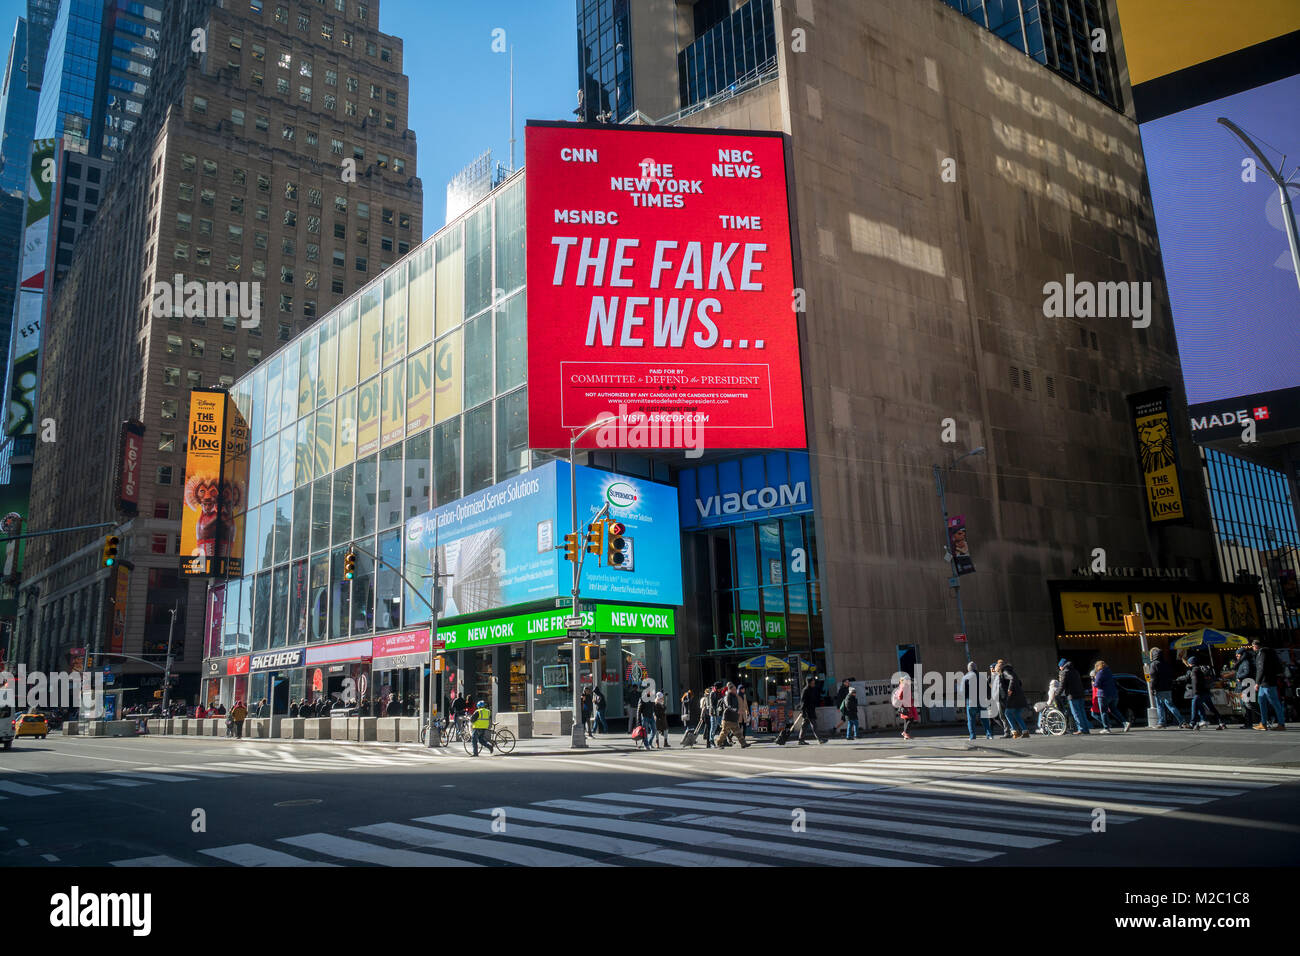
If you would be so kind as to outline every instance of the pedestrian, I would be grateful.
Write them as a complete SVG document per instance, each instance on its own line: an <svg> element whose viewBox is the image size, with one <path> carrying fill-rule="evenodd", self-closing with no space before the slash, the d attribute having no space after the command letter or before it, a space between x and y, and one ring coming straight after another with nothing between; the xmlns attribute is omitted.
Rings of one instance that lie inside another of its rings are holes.
<svg viewBox="0 0 1300 956"><path fill-rule="evenodd" d="M810 676L806 679L806 683L800 699L800 712L791 729L792 736L797 726L799 733L799 745L807 745L806 734L810 729L814 737L822 744L827 743L827 738L821 738L816 731L816 708L820 701L820 694L816 686L816 678Z"/></svg>
<svg viewBox="0 0 1300 956"><path fill-rule="evenodd" d="M969 740L976 740L977 722L981 725L987 739L992 739L992 719L988 714L988 709L980 705L980 673L974 662L968 662L966 673L962 677L962 695L964 702Z"/></svg>
<svg viewBox="0 0 1300 956"><path fill-rule="evenodd" d="M693 693L688 687L683 693L679 699L681 719L683 726L683 736L684 738L696 721L696 716L694 710L695 701Z"/></svg>
<svg viewBox="0 0 1300 956"><path fill-rule="evenodd" d="M247 708L245 708L241 701L237 700L230 712L230 720L233 724L234 734L237 739L242 739L243 724L248 714Z"/></svg>
<svg viewBox="0 0 1300 956"><path fill-rule="evenodd" d="M1005 704L1005 718L1012 732L1013 740L1028 737L1028 730L1023 718L1023 711L1028 705L1022 681L1011 665L1005 662L1000 662L1000 669L1002 677L1002 685L1006 695Z"/></svg>
<svg viewBox="0 0 1300 956"><path fill-rule="evenodd" d="M1218 730L1225 730L1225 725L1213 702L1211 692L1215 677L1210 667L1199 663L1199 658L1191 655L1187 661L1189 669L1188 678L1192 696L1191 715L1191 723L1193 730L1199 730L1202 722L1201 717L1205 714L1212 714L1216 722Z"/></svg>
<svg viewBox="0 0 1300 956"><path fill-rule="evenodd" d="M1048 732L1043 725L1043 715L1050 709L1059 708L1059 701L1061 690L1061 684L1058 676L1050 681L1045 701L1035 703L1034 708L1038 715L1036 728L1038 733L1047 734Z"/></svg>
<svg viewBox="0 0 1300 956"><path fill-rule="evenodd" d="M584 732L590 735L592 728L592 716L593 712L592 697L592 688L589 686L583 689L580 698L580 705L581 715Z"/></svg>
<svg viewBox="0 0 1300 956"><path fill-rule="evenodd" d="M1258 684L1255 678L1255 656L1251 647L1238 649L1234 658L1235 674L1242 710L1242 729L1250 729L1260 722L1258 706Z"/></svg>
<svg viewBox="0 0 1300 956"><path fill-rule="evenodd" d="M714 745L709 733L710 727L709 696L707 692L702 692L698 700L698 717L695 729L695 735L698 740L702 736L706 743L706 749L711 749Z"/></svg>
<svg viewBox="0 0 1300 956"><path fill-rule="evenodd" d="M1118 710L1118 684L1111 670L1104 660L1098 660L1096 664L1093 683L1097 691L1097 708L1102 724L1102 734L1110 734L1108 718L1113 716L1122 727L1123 732L1128 733L1130 724Z"/></svg>
<svg viewBox="0 0 1300 956"><path fill-rule="evenodd" d="M646 751L652 749L656 731L654 700L644 693L639 701L636 713L638 724L644 731L642 742Z"/></svg>
<svg viewBox="0 0 1300 956"><path fill-rule="evenodd" d="M846 726L845 735L845 740L856 740L858 736L858 701L855 687L849 687L843 699L839 705L839 709L842 715ZM973 732L971 739L974 739Z"/></svg>
<svg viewBox="0 0 1300 956"><path fill-rule="evenodd" d="M1167 729L1169 725L1165 718L1166 713L1171 715L1175 725L1182 729L1187 727L1173 701L1172 694L1174 683L1173 665L1163 660L1163 650L1157 647L1150 650L1150 672L1151 686L1159 718L1158 726L1162 729Z"/></svg>
<svg viewBox="0 0 1300 956"><path fill-rule="evenodd" d="M669 749L668 735L669 721L663 692L657 692L655 696L654 707L656 730L656 743L660 748Z"/></svg>
<svg viewBox="0 0 1300 956"><path fill-rule="evenodd" d="M910 731L914 723L920 719L913 697L911 679L904 674L893 695L893 702L898 712L899 719L903 723L901 736L906 740L913 740Z"/></svg>
<svg viewBox="0 0 1300 956"><path fill-rule="evenodd" d="M1270 647L1266 647L1258 637L1253 642L1260 722L1255 726L1256 730L1269 730L1269 715L1271 710L1277 714L1277 730L1285 730L1285 714L1280 691L1284 682L1284 673L1282 665L1275 651Z"/></svg>
<svg viewBox="0 0 1300 956"><path fill-rule="evenodd" d="M1058 677L1061 687L1061 692L1067 702L1075 724L1075 729L1072 734L1090 734L1086 693L1081 677L1070 660L1063 658L1058 661Z"/></svg>
<svg viewBox="0 0 1300 956"><path fill-rule="evenodd" d="M990 719L990 727L994 719L1002 729L1001 737L1009 737L1010 733L1003 716L1005 695L1003 689L1002 680L997 663L989 666L989 701L987 709Z"/></svg>
<svg viewBox="0 0 1300 956"><path fill-rule="evenodd" d="M593 688L592 697L593 719L592 736L596 736L596 729L599 728L600 733L608 733L604 714L606 707L606 699L600 688L597 686Z"/></svg>
<svg viewBox="0 0 1300 956"><path fill-rule="evenodd" d="M845 728L845 736L847 740L848 733L846 724L847 720L844 714L842 707L843 702L848 695L850 682L846 677L841 683L836 692L833 703L840 715L839 721L833 730L832 735L837 734L842 726Z"/></svg>
<svg viewBox="0 0 1300 956"><path fill-rule="evenodd" d="M472 756L478 757L480 745L486 746L488 750L494 752L494 748L489 737L492 713L484 700L479 700L471 717L472 737Z"/></svg>
<svg viewBox="0 0 1300 956"><path fill-rule="evenodd" d="M709 726L707 737L709 741L709 746L713 746L713 741L721 726L721 700L722 692L725 686L723 682L717 681L711 686L707 699Z"/></svg>
<svg viewBox="0 0 1300 956"><path fill-rule="evenodd" d="M746 748L750 746L743 738L739 727L740 713L740 698L735 684L729 681L725 686L722 697L721 723L715 742L718 747L726 746L726 741L733 735L742 748Z"/></svg>
<svg viewBox="0 0 1300 956"><path fill-rule="evenodd" d="M743 748L750 745L746 742L746 727L751 719L751 709L748 701L747 686L742 683L737 686L737 693L739 700L739 716L738 723L740 740Z"/></svg>

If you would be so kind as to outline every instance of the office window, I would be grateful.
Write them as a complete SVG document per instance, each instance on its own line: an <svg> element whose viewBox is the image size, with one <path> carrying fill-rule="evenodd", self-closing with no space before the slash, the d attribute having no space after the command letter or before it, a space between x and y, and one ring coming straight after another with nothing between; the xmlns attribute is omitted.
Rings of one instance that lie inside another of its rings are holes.
<svg viewBox="0 0 1300 956"><path fill-rule="evenodd" d="M176 218L176 231L181 232L190 232L192 221L192 215L188 213L177 213Z"/></svg>
<svg viewBox="0 0 1300 956"><path fill-rule="evenodd" d="M318 188L309 188L308 199L309 205L317 207L321 206L322 202L322 191Z"/></svg>
<svg viewBox="0 0 1300 956"><path fill-rule="evenodd" d="M171 355L177 355L181 354L183 346L183 340L181 336L169 333L167 336L166 354Z"/></svg>
<svg viewBox="0 0 1300 956"><path fill-rule="evenodd" d="M194 194L194 188L193 184L183 182L178 184L178 197L180 201L192 201Z"/></svg>
<svg viewBox="0 0 1300 956"><path fill-rule="evenodd" d="M200 235L209 237L213 236L213 220L206 218L200 218L199 223L199 231Z"/></svg>
<svg viewBox="0 0 1300 956"><path fill-rule="evenodd" d="M160 416L162 420L171 421L176 420L178 416L179 402L174 399L166 399L161 401L160 406Z"/></svg>
<svg viewBox="0 0 1300 956"><path fill-rule="evenodd" d="M231 120L233 126L242 127L245 125L245 113L243 109L231 108Z"/></svg>
<svg viewBox="0 0 1300 956"><path fill-rule="evenodd" d="M269 117L262 115L255 116L255 126L256 130L264 132L269 131Z"/></svg>
<svg viewBox="0 0 1300 956"><path fill-rule="evenodd" d="M247 351L247 357L251 365L256 365L261 361L262 355L262 350L257 348L249 348Z"/></svg>
<svg viewBox="0 0 1300 956"><path fill-rule="evenodd" d="M159 434L158 451L163 452L174 452L176 449L176 432L162 431Z"/></svg>
<svg viewBox="0 0 1300 956"><path fill-rule="evenodd" d="M190 353L191 357L202 358L204 354L205 344L204 340L198 339L191 339L190 344Z"/></svg>
<svg viewBox="0 0 1300 956"><path fill-rule="evenodd" d="M194 96L192 100L194 112L205 114L207 110L208 100L204 97Z"/></svg>
<svg viewBox="0 0 1300 956"><path fill-rule="evenodd" d="M163 367L163 382L164 386L175 386L179 385L180 377L180 369L175 367Z"/></svg>
<svg viewBox="0 0 1300 956"><path fill-rule="evenodd" d="M323 97L323 108L327 111L333 112L332 111L336 110L337 104L336 96L332 94L326 93Z"/></svg>
<svg viewBox="0 0 1300 956"><path fill-rule="evenodd" d="M357 217L364 220L369 218L369 204L365 202L358 202L356 205L356 209Z"/></svg>
<svg viewBox="0 0 1300 956"><path fill-rule="evenodd" d="M355 269L359 272L366 272L368 267L368 261L366 257L358 256L355 260Z"/></svg>
<svg viewBox="0 0 1300 956"><path fill-rule="evenodd" d="M197 161L195 156L190 154L181 154L181 165L182 171L191 172L195 170Z"/></svg>
<svg viewBox="0 0 1300 956"><path fill-rule="evenodd" d="M176 242L174 248L174 258L177 260L189 260L189 244L184 242Z"/></svg>
<svg viewBox="0 0 1300 956"><path fill-rule="evenodd" d="M312 87L304 85L299 87L299 98L303 103L310 104L312 100Z"/></svg>
<svg viewBox="0 0 1300 956"><path fill-rule="evenodd" d="M231 254L233 255L228 255L227 267L228 271L237 272L240 270L242 262L242 256Z"/></svg>
<svg viewBox="0 0 1300 956"><path fill-rule="evenodd" d="M307 231L312 234L318 234L320 230L320 217L309 215L307 219Z"/></svg>
<svg viewBox="0 0 1300 956"><path fill-rule="evenodd" d="M186 374L188 387L192 389L202 387L202 375L200 371L194 370L187 370Z"/></svg>
<svg viewBox="0 0 1300 956"><path fill-rule="evenodd" d="M296 219L297 213L293 210L285 210L283 218L283 224L286 226L296 226Z"/></svg>
<svg viewBox="0 0 1300 956"><path fill-rule="evenodd" d="M305 247L305 257L308 262L318 262L320 249L317 244L308 243Z"/></svg>
<svg viewBox="0 0 1300 956"><path fill-rule="evenodd" d="M285 184L284 193L285 199L297 201L298 197L298 187L296 183L288 180Z"/></svg>
<svg viewBox="0 0 1300 956"><path fill-rule="evenodd" d="M235 350L234 346L224 345L221 348L220 358L222 362L233 363L235 360Z"/></svg>

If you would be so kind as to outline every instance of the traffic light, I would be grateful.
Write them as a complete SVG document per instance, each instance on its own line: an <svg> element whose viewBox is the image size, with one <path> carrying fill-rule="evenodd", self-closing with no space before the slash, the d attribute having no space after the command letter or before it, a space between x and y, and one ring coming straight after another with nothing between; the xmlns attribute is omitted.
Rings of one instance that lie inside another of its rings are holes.
<svg viewBox="0 0 1300 956"><path fill-rule="evenodd" d="M357 556L355 551L350 548L344 555L344 576L346 580L350 581L354 579L356 575L356 564Z"/></svg>
<svg viewBox="0 0 1300 956"><path fill-rule="evenodd" d="M632 550L631 539L624 536L626 529L622 522L610 521L606 530L606 564L611 568L618 569L631 570Z"/></svg>
<svg viewBox="0 0 1300 956"><path fill-rule="evenodd" d="M588 525L586 539L586 551L597 556L598 560L603 560L606 522L602 520L593 522Z"/></svg>
<svg viewBox="0 0 1300 956"><path fill-rule="evenodd" d="M1132 634L1136 634L1140 632L1139 620L1137 614L1133 613L1127 613L1123 615L1124 624L1126 633Z"/></svg>
<svg viewBox="0 0 1300 956"><path fill-rule="evenodd" d="M120 538L116 533L106 536L103 547L102 556L104 567L113 567L116 563Z"/></svg>
<svg viewBox="0 0 1300 956"><path fill-rule="evenodd" d="M564 535L564 548L566 560L577 563L580 559L583 548L582 535L579 531Z"/></svg>
<svg viewBox="0 0 1300 956"><path fill-rule="evenodd" d="M599 644L584 644L583 649L584 653L583 662L588 663L596 663L599 659Z"/></svg>

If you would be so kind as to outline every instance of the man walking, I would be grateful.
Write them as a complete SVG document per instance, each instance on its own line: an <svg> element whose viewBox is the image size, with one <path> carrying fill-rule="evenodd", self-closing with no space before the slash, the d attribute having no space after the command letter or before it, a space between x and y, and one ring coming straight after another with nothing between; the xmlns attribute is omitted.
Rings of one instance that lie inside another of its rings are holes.
<svg viewBox="0 0 1300 956"><path fill-rule="evenodd" d="M831 733L833 735L837 734L841 727L845 727L846 740L848 733L844 713L842 705L849 692L850 681L846 678L841 683L837 690L833 700L833 704L841 715L839 722Z"/></svg>
<svg viewBox="0 0 1300 956"><path fill-rule="evenodd" d="M607 727L604 715L606 703L605 697L598 686L593 689L592 698L593 715L592 728L592 736L595 736L599 727L599 733L608 733Z"/></svg>
<svg viewBox="0 0 1300 956"><path fill-rule="evenodd" d="M822 738L817 734L815 726L816 720L816 708L820 700L820 694L816 686L816 678L808 677L800 700L801 712L795 723L799 725L799 745L807 745L806 734L811 728L813 736L822 744L827 743L827 738Z"/></svg>
<svg viewBox="0 0 1300 956"><path fill-rule="evenodd" d="M1098 660L1093 682L1098 692L1098 710L1103 727L1102 734L1110 734L1108 716L1113 716L1122 726L1123 732L1127 733L1130 727L1129 722L1125 721L1117 709L1118 695L1118 684L1112 672L1105 661Z"/></svg>
<svg viewBox="0 0 1300 956"><path fill-rule="evenodd" d="M1172 696L1174 677L1171 664L1163 660L1161 648L1152 648L1150 652L1151 661L1150 672L1153 693L1160 719L1159 727L1164 730L1169 726L1165 719L1166 712L1171 715L1175 725L1181 728L1187 727L1173 701Z"/></svg>
<svg viewBox="0 0 1300 956"><path fill-rule="evenodd" d="M1282 666L1274 650L1263 645L1257 637L1253 642L1255 656L1260 722L1254 729L1267 731L1270 710L1275 711L1277 716L1277 730L1285 730L1285 711L1279 690L1282 683L1283 673Z"/></svg>
<svg viewBox="0 0 1300 956"><path fill-rule="evenodd" d="M977 740L977 726L982 725L987 739L992 739L992 719L983 715L979 697L979 684L980 674L974 662L968 662L966 674L962 677L962 693L966 716L969 740Z"/></svg>
<svg viewBox="0 0 1300 956"><path fill-rule="evenodd" d="M474 758L478 756L480 744L487 747L489 751L495 751L488 735L491 724L492 713L484 700L478 700L476 708L471 717L472 737L472 750Z"/></svg>
<svg viewBox="0 0 1300 956"><path fill-rule="evenodd" d="M722 697L722 718L720 728L715 742L718 747L723 747L729 736L734 736L743 749L751 745L744 741L739 727L740 701L735 683L727 682Z"/></svg>
<svg viewBox="0 0 1300 956"><path fill-rule="evenodd" d="M1062 658L1058 663L1058 678L1062 693L1066 700L1075 723L1073 734L1090 734L1087 705L1091 694L1086 692L1080 675L1068 659Z"/></svg>
<svg viewBox="0 0 1300 956"><path fill-rule="evenodd" d="M1242 729L1250 729L1260 722L1257 704L1258 696L1258 685L1255 672L1255 656L1251 647L1238 649L1234 661L1236 667L1235 678L1238 685L1243 714Z"/></svg>
<svg viewBox="0 0 1300 956"><path fill-rule="evenodd" d="M237 739L242 739L242 730L244 721L248 714L247 710L241 701L236 701L234 708L230 711L229 718L233 725L234 734Z"/></svg>
<svg viewBox="0 0 1300 956"><path fill-rule="evenodd" d="M843 699L839 705L839 709L846 724L845 740L856 740L858 736L858 701L855 687L849 687Z"/></svg>
<svg viewBox="0 0 1300 956"><path fill-rule="evenodd" d="M1212 714L1216 722L1218 730L1225 730L1225 725L1213 702L1211 692L1214 679L1213 673L1208 666L1200 666L1198 657L1192 656L1187 661L1189 669L1188 677L1192 695L1191 716L1191 725L1194 730L1199 730L1203 715Z"/></svg>

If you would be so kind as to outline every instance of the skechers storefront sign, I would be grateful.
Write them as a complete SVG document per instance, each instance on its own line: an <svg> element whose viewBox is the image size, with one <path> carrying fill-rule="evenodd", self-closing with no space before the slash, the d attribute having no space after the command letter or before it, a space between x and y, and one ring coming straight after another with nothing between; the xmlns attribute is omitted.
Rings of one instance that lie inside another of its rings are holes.
<svg viewBox="0 0 1300 956"><path fill-rule="evenodd" d="M298 648L293 650L272 652L252 655L250 661L250 671L278 670L298 667L302 665L304 656L304 648Z"/></svg>
<svg viewBox="0 0 1300 956"><path fill-rule="evenodd" d="M684 470L679 473L680 520L683 530L752 521L769 517L812 512L809 464L807 453L776 452Z"/></svg>
<svg viewBox="0 0 1300 956"><path fill-rule="evenodd" d="M439 623L438 638L446 642L444 650L448 652L499 644L507 644L566 636L567 629L564 623L570 612L567 608L457 624ZM673 609L598 604L594 610L582 613L583 627L600 636L617 635L673 635L675 630L675 614Z"/></svg>

